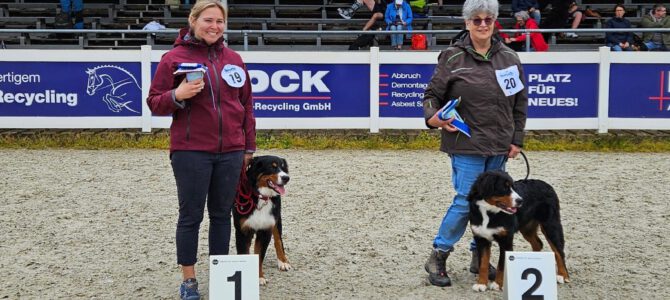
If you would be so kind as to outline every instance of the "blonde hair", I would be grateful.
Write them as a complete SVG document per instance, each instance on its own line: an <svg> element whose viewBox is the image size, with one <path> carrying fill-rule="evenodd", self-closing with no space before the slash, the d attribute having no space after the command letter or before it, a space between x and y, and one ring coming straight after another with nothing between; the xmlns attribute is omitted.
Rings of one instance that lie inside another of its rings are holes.
<svg viewBox="0 0 670 300"><path fill-rule="evenodd" d="M195 21L200 15L203 11L209 8L216 7L220 9L224 17L224 21L227 21L227 12L225 8L222 3L218 0L198 0L193 6L190 12L189 17L189 23Z"/></svg>

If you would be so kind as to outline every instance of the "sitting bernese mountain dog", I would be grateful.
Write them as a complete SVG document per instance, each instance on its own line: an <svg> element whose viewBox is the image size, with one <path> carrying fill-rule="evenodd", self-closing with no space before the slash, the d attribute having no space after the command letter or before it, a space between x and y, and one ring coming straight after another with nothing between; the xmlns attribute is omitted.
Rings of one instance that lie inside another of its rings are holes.
<svg viewBox="0 0 670 300"><path fill-rule="evenodd" d="M236 240L237 254L249 254L252 238L256 237L254 244L254 253L259 255L259 283L264 286L267 282L262 267L263 263L270 241L274 237L274 245L278 260L278 266L281 271L289 271L291 267L285 252L282 238L281 195L285 194L285 186L290 180L287 161L281 157L273 156L259 156L253 158L249 164L246 171L241 177L240 184L233 214Z"/></svg>
<svg viewBox="0 0 670 300"><path fill-rule="evenodd" d="M476 291L483 291L487 290L488 276L488 265L491 254L491 246L493 241L497 242L500 248L500 253L495 281L488 286L492 290L500 290L503 284L505 252L513 250L513 241L514 235L518 230L530 244L533 251L540 251L543 245L538 235L538 227L542 231L555 255L557 267L557 283L570 282L565 263L563 227L560 220L559 201L557 194L549 184L540 180L520 180L515 182L508 174L502 171L487 171L480 175L474 183L468 196L469 206L469 219L479 255L479 273L477 283L472 287Z"/></svg>

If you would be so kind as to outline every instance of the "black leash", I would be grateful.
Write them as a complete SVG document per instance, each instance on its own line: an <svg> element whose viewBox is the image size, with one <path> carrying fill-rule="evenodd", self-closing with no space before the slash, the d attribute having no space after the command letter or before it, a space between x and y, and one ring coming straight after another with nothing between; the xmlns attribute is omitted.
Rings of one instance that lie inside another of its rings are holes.
<svg viewBox="0 0 670 300"><path fill-rule="evenodd" d="M520 151L520 153L522 156L525 162L526 166L526 172L527 170L526 177L525 176L524 180L527 180L529 176L530 172L530 168L528 160L524 152L522 151Z"/></svg>

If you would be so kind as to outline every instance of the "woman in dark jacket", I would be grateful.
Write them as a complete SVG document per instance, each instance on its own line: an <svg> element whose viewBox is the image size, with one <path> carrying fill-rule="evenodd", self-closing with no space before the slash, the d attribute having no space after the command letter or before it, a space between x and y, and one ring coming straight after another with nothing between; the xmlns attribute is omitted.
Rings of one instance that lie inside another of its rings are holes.
<svg viewBox="0 0 670 300"><path fill-rule="evenodd" d="M179 290L181 299L199 299L199 295L194 267L197 258L198 235L206 204L210 220L209 233L209 255L228 255L231 229L231 210L243 165L247 164L255 150L255 126L250 79L246 67L239 54L223 45L223 35L227 12L219 0L202 0L193 5L189 18L189 28L182 29L172 49L162 57L152 81L147 102L152 113L160 115L172 114L172 123L170 129L170 159L177 186L179 213L176 233L177 263L182 266L183 281ZM179 73L177 69L182 69L187 64L202 64L201 72Z"/></svg>
<svg viewBox="0 0 670 300"><path fill-rule="evenodd" d="M606 44L610 47L612 51L633 51L633 32L606 32ZM615 16L607 21L605 27L608 28L632 28L631 23L624 17L625 11L625 7L618 3L615 7Z"/></svg>
<svg viewBox="0 0 670 300"><path fill-rule="evenodd" d="M517 54L494 36L494 24L498 14L498 0L466 0L463 6L463 15L467 29L453 45L440 53L435 71L425 92L423 102L424 119L428 128L441 128L441 150L449 154L451 165L451 180L456 193L433 241L433 250L424 266L429 275L430 284L440 286L451 286L451 280L446 271L445 261L467 229L469 210L468 193L477 176L486 170L504 170L507 159L516 157L520 152L523 142L528 100L521 63ZM462 101L456 109L470 129L470 137L462 133L452 124L454 118L443 120L437 115L448 101L460 97ZM479 258L473 241L469 247L473 251L470 272L479 273ZM489 276L496 271L490 267Z"/></svg>

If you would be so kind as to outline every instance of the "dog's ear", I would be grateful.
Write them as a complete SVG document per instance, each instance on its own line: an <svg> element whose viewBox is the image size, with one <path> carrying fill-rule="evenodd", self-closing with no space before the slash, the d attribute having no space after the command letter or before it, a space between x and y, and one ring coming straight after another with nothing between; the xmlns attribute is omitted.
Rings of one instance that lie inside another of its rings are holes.
<svg viewBox="0 0 670 300"><path fill-rule="evenodd" d="M284 172L289 173L289 167L287 162L286 159L282 158L281 157L282 164L283 162L282 167L283 171L286 171Z"/></svg>
<svg viewBox="0 0 670 300"><path fill-rule="evenodd" d="M469 193L467 197L468 202L469 201L475 201L479 200L484 199L483 190L481 189L484 189L486 184L486 177L487 177L486 173L481 173L483 174L480 174L472 185Z"/></svg>

